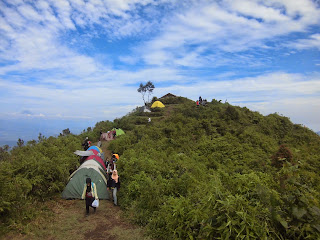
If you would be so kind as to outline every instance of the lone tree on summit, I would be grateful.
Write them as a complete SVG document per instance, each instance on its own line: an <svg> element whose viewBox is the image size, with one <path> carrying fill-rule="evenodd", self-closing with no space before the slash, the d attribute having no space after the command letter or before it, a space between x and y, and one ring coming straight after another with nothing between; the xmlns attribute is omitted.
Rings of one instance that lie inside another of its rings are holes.
<svg viewBox="0 0 320 240"><path fill-rule="evenodd" d="M146 104L145 98L144 98L146 93L148 93L148 101L149 103L149 98L153 91L155 87L153 83L150 81L148 81L144 86L141 82L139 88L136 90L143 95L142 96L145 106Z"/></svg>

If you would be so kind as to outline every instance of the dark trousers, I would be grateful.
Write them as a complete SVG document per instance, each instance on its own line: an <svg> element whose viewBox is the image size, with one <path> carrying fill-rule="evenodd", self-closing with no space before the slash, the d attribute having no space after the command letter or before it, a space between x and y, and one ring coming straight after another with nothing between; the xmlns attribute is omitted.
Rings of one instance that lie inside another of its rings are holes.
<svg viewBox="0 0 320 240"><path fill-rule="evenodd" d="M92 207L92 204L94 200L94 198L88 198L88 196L85 200L86 204L86 213L89 214L89 207L91 207L95 209L95 207Z"/></svg>

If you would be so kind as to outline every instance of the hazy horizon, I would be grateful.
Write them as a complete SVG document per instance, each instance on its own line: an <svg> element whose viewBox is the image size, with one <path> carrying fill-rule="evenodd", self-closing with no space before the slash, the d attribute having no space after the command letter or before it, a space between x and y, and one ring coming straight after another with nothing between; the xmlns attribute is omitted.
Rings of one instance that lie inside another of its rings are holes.
<svg viewBox="0 0 320 240"><path fill-rule="evenodd" d="M88 127L94 127L97 122L102 121L112 121L115 119L110 119L82 120L67 120L55 119L45 120L34 118L28 118L30 119L8 120L9 121L0 120L0 146L8 145L11 147L16 146L17 141L20 137L26 143L31 140L38 140L39 133L46 137L51 137L49 136L57 137L64 129L69 128L71 133L76 135L80 134L83 130L87 130ZM310 129L318 134L319 129ZM295 124L301 124L301 123L291 121ZM109 129L105 129L104 131L111 130ZM210 101L213 99L207 99ZM280 115L284 114L278 113ZM249 110L253 111L252 109ZM265 116L269 114L264 115Z"/></svg>

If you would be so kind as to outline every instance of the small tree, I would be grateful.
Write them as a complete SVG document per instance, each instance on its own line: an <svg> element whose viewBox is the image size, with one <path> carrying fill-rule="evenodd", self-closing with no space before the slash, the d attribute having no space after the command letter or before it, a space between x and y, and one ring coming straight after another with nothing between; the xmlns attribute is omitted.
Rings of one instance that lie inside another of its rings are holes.
<svg viewBox="0 0 320 240"><path fill-rule="evenodd" d="M283 167L283 166L286 161L292 164L293 164L293 156L291 152L285 145L281 145L279 148L279 150L272 156L272 160L271 165L279 169Z"/></svg>
<svg viewBox="0 0 320 240"><path fill-rule="evenodd" d="M145 96L146 93L148 93L148 104L149 102L150 95L152 95L152 93L155 87L153 83L150 81L148 81L144 86L141 82L139 88L136 90L143 95L142 96L145 106L146 105Z"/></svg>
<svg viewBox="0 0 320 240"><path fill-rule="evenodd" d="M69 128L66 129L65 129L61 132L63 133L59 135L61 136L66 136L72 133L70 132Z"/></svg>
<svg viewBox="0 0 320 240"><path fill-rule="evenodd" d="M148 94L148 103L151 101L149 99L152 94L155 87L153 83L150 81L148 81L146 85L146 87Z"/></svg>
<svg viewBox="0 0 320 240"><path fill-rule="evenodd" d="M37 143L37 141L35 140L31 140L27 142L27 145L31 146L35 146Z"/></svg>
<svg viewBox="0 0 320 240"><path fill-rule="evenodd" d="M22 147L24 144L24 140L23 140L19 138L17 142L17 145L18 147Z"/></svg>
<svg viewBox="0 0 320 240"><path fill-rule="evenodd" d="M10 146L9 145L5 145L1 147L2 150L6 152L8 152L10 148Z"/></svg>
<svg viewBox="0 0 320 240"><path fill-rule="evenodd" d="M41 134L43 133L39 133L38 137L38 141L39 143L44 141L46 139L44 135Z"/></svg>
<svg viewBox="0 0 320 240"><path fill-rule="evenodd" d="M278 150L272 157L271 165L277 168L278 170L278 174L280 186L280 190L284 190L286 186L285 185L286 180L290 177L297 168L294 166L295 164L293 160L293 156L291 152L285 145L281 145Z"/></svg>
<svg viewBox="0 0 320 240"><path fill-rule="evenodd" d="M1 147L0 148L0 161L2 161L9 158L10 157L8 152L10 147L8 146L10 145L5 145Z"/></svg>

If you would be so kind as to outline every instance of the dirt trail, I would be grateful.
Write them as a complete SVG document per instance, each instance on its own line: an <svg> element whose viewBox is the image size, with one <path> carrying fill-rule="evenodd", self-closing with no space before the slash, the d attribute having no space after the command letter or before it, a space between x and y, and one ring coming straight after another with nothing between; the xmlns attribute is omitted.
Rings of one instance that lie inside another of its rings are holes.
<svg viewBox="0 0 320 240"><path fill-rule="evenodd" d="M85 216L85 200L65 200L58 197L45 203L45 209L50 209L51 211L45 210L43 215L28 224L24 234L19 234L11 233L2 238L5 240L38 240L42 239L55 240L111 240L146 240L151 238L144 236L144 229L136 225L132 224L123 216L123 213L119 206L114 206L112 202L108 200L100 200L100 205L97 209L96 213L92 213L94 209L90 208L89 216ZM109 143L107 142L102 142L101 148L105 154L106 157L111 158L111 152L107 150Z"/></svg>
<svg viewBox="0 0 320 240"><path fill-rule="evenodd" d="M100 147L104 153L105 154L105 158L111 159L111 152L109 149L108 151L109 141L103 141L100 143L102 143L101 147ZM97 145L97 143L92 144L95 145Z"/></svg>

